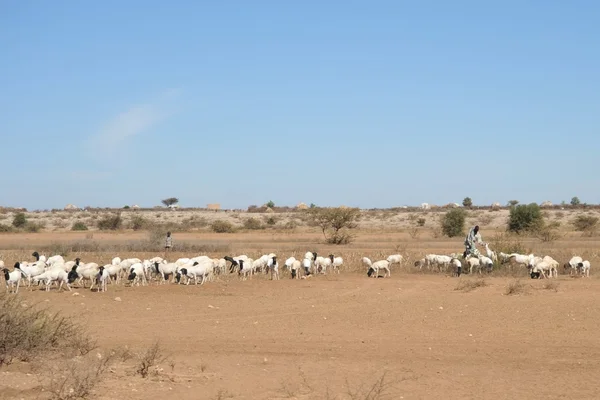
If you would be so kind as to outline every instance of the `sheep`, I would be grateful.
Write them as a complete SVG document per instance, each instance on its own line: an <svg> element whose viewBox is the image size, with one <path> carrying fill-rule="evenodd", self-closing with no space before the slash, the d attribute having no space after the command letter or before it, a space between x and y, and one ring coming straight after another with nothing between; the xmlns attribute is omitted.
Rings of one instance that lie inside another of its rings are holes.
<svg viewBox="0 0 600 400"><path fill-rule="evenodd" d="M477 268L479 272L481 268L481 263L479 258L469 255L468 257L467 255L466 261L469 266L469 274L471 274L473 273L473 269L476 268Z"/></svg>
<svg viewBox="0 0 600 400"><path fill-rule="evenodd" d="M304 270L303 278L305 279L311 275L310 269L311 269L312 262L312 258L307 258L305 257L302 262L302 266Z"/></svg>
<svg viewBox="0 0 600 400"><path fill-rule="evenodd" d="M387 260L390 264L390 266L394 264L399 264L403 262L404 261L404 257L402 255L398 254L396 254L388 256Z"/></svg>
<svg viewBox="0 0 600 400"><path fill-rule="evenodd" d="M116 266L120 264L122 261L123 260L119 257L115 257L111 260L111 264Z"/></svg>
<svg viewBox="0 0 600 400"><path fill-rule="evenodd" d="M448 256L444 255L436 255L434 259L434 261L433 265L437 266L439 271L446 270L450 264L452 258Z"/></svg>
<svg viewBox="0 0 600 400"><path fill-rule="evenodd" d="M212 260L215 262L215 271L219 273L220 274L224 274L226 271L227 266L226 261L224 258L219 258L221 259L216 259Z"/></svg>
<svg viewBox="0 0 600 400"><path fill-rule="evenodd" d="M129 270L128 281L132 282L131 285L137 284L138 287L140 279L142 282L142 286L147 285L146 277L145 275L143 266L141 262L136 263L132 264Z"/></svg>
<svg viewBox="0 0 600 400"><path fill-rule="evenodd" d="M511 265L515 265L515 264L527 266L530 264L530 258L533 257L533 254L527 255L523 255L516 253L511 253L509 257L509 262Z"/></svg>
<svg viewBox="0 0 600 400"><path fill-rule="evenodd" d="M374 275L372 274L373 277L377 278L379 275L379 270L382 269L386 271L387 271L388 277L391 277L390 267L389 269L390 263L386 260L381 260L373 263L372 264L371 268L373 269ZM385 278L385 273L384 276Z"/></svg>
<svg viewBox="0 0 600 400"><path fill-rule="evenodd" d="M254 272L254 263L260 260L256 260L251 263L247 262L244 262L244 260L240 260L239 263L239 268L238 275L241 279L245 280L250 276L251 278Z"/></svg>
<svg viewBox="0 0 600 400"><path fill-rule="evenodd" d="M373 275L375 271L372 267L372 263L370 259L367 257L363 257L361 260L364 267L367 268L367 276L369 277L373 276L374 277L376 277L376 275L374 276Z"/></svg>
<svg viewBox="0 0 600 400"><path fill-rule="evenodd" d="M161 283L164 284L167 279L166 277L170 275L172 275L172 282L176 281L175 280L175 276L177 272L179 267L182 267L188 264L184 264L180 265L176 263L171 263L163 264L156 262L154 264L157 272L161 275L162 279L163 279Z"/></svg>
<svg viewBox="0 0 600 400"><path fill-rule="evenodd" d="M277 262L277 258L278 257L274 256L269 259L267 266L269 269L271 273L271 280L273 280L275 276L276 280L279 280L279 266Z"/></svg>
<svg viewBox="0 0 600 400"><path fill-rule="evenodd" d="M36 262L31 264L27 264L23 265L19 262L14 264L14 269L20 269L23 275L28 281L28 287L32 286L31 285L31 281L34 277L42 274L45 270L45 263L41 262Z"/></svg>
<svg viewBox="0 0 600 400"><path fill-rule="evenodd" d="M552 274L552 268L553 268L550 262L544 261L539 261L541 262L537 262L531 269L531 272L532 276L535 275L539 276L539 274L541 274L543 278L547 278L546 272L548 272L551 278Z"/></svg>
<svg viewBox="0 0 600 400"><path fill-rule="evenodd" d="M482 268L486 268L488 273L491 273L494 264L492 259L486 256L481 255L479 258L480 258L480 267Z"/></svg>
<svg viewBox="0 0 600 400"><path fill-rule="evenodd" d="M332 255L331 253L329 256L331 263L332 270L336 270L339 275L340 271L339 269L343 264L343 258L341 257L334 257L333 253Z"/></svg>
<svg viewBox="0 0 600 400"><path fill-rule="evenodd" d="M579 266L583 261L582 257L577 256L575 256L571 258L569 262L564 264L564 269L566 270L570 268L570 275L573 275L574 272L579 273L581 267Z"/></svg>
<svg viewBox="0 0 600 400"><path fill-rule="evenodd" d="M64 269L60 268L52 268L39 275L33 277L33 281L36 283L43 281L45 282L45 291L49 291L52 282L60 282L58 290L61 291L63 284L65 284L70 292L72 290L70 284L69 278L67 273Z"/></svg>
<svg viewBox="0 0 600 400"><path fill-rule="evenodd" d="M12 290L14 290L16 283L16 289L13 293L17 294L22 276L22 272L18 269L14 269L11 273L7 268L2 268L6 282L6 290L8 294Z"/></svg>
<svg viewBox="0 0 600 400"><path fill-rule="evenodd" d="M46 265L50 267L51 267L58 264L64 264L65 262L64 258L62 256L58 255L56 255L49 257L46 261Z"/></svg>
<svg viewBox="0 0 600 400"><path fill-rule="evenodd" d="M326 258L321 256L317 256L314 263L316 270L316 272L321 272L322 274L326 274L327 269L332 263L330 258L328 257Z"/></svg>
<svg viewBox="0 0 600 400"><path fill-rule="evenodd" d="M111 279L110 276L108 269L107 270L104 266L100 266L102 267L99 267L99 271L95 278L97 282L98 288L98 292L106 292L107 286L107 282Z"/></svg>
<svg viewBox="0 0 600 400"><path fill-rule="evenodd" d="M35 250L32 254L32 258L33 256L36 260L36 262L39 261L46 263L47 261L47 259L45 255L41 255L36 251Z"/></svg>
<svg viewBox="0 0 600 400"><path fill-rule="evenodd" d="M109 279L112 283L112 279L114 279L117 285L118 283L119 285L120 277L120 273L121 269L120 265L110 264L108 264L103 266L104 270L109 277Z"/></svg>
<svg viewBox="0 0 600 400"><path fill-rule="evenodd" d="M191 278L193 278L196 286L197 285L198 277L202 277L200 284L204 284L206 280L214 271L214 264L211 259L204 262L200 262L195 261L192 265L187 264L180 269L176 273L176 278L179 283L181 276L186 276L188 279L186 285L189 285Z"/></svg>
<svg viewBox="0 0 600 400"><path fill-rule="evenodd" d="M500 262L503 264L507 263L509 260L511 255L503 252L499 252L498 255Z"/></svg>
<svg viewBox="0 0 600 400"><path fill-rule="evenodd" d="M231 263L229 269L230 273L233 273L235 268L235 267L239 265L239 263L230 256L224 256L226 257L222 258Z"/></svg>
<svg viewBox="0 0 600 400"><path fill-rule="evenodd" d="M590 261L586 260L585 260L581 263L580 263L579 267L583 276L589 278L590 270L591 266Z"/></svg>
<svg viewBox="0 0 600 400"><path fill-rule="evenodd" d="M542 260L542 261L547 262L550 266L551 267L550 272L550 277L554 276L556 279L558 276L558 270L559 264L556 260L549 256L544 256Z"/></svg>
<svg viewBox="0 0 600 400"><path fill-rule="evenodd" d="M290 268L291 275L291 279L299 279L298 271L301 267L302 263L298 260L295 260L292 264Z"/></svg>
<svg viewBox="0 0 600 400"><path fill-rule="evenodd" d="M90 263L88 264L77 264L73 266L71 270L68 274L70 282L71 283L76 279L78 279L78 283L80 286L83 282L83 288L85 288L85 280L91 280L91 285L90 290L92 290L99 270L97 263Z"/></svg>
<svg viewBox="0 0 600 400"><path fill-rule="evenodd" d="M452 272L452 276L455 276L460 277L462 270L462 265L460 261L455 257L453 257L450 262L450 266L453 268Z"/></svg>
<svg viewBox="0 0 600 400"><path fill-rule="evenodd" d="M496 253L489 248L489 244L487 243L485 243L485 248L488 259L489 257L495 264L498 260L498 257Z"/></svg>

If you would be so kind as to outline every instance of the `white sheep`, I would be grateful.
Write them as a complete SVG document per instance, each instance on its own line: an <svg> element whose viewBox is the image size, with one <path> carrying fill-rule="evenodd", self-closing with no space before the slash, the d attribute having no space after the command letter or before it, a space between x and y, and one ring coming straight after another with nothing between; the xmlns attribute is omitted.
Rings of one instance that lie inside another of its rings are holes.
<svg viewBox="0 0 600 400"><path fill-rule="evenodd" d="M275 280L279 280L279 265L277 261L277 257L275 255L269 259L267 265L271 274L271 278L269 279L273 280L275 277Z"/></svg>
<svg viewBox="0 0 600 400"><path fill-rule="evenodd" d="M510 253L509 261L511 265L515 265L516 264L518 265L529 266L531 257L533 257L533 254L526 255L522 255L517 253L512 253L511 255Z"/></svg>
<svg viewBox="0 0 600 400"><path fill-rule="evenodd" d="M302 266L304 270L303 277L305 279L311 275L310 268L311 270L312 262L312 258L307 258L305 257L302 262Z"/></svg>
<svg viewBox="0 0 600 400"><path fill-rule="evenodd" d="M29 288L31 285L31 281L34 277L42 274L45 270L45 263L39 261L34 263L28 264L23 264L19 262L15 263L14 269L20 269L24 277L27 278Z"/></svg>
<svg viewBox="0 0 600 400"><path fill-rule="evenodd" d="M398 254L394 254L387 257L387 260L390 264L390 266L394 264L400 264L404 261L404 257L402 255Z"/></svg>
<svg viewBox="0 0 600 400"><path fill-rule="evenodd" d="M580 265L583 261L582 257L578 256L573 256L569 261L568 263L564 264L564 268L565 270L570 269L570 275L572 275L575 273L579 273L581 268Z"/></svg>
<svg viewBox="0 0 600 400"><path fill-rule="evenodd" d="M499 252L498 255L499 259L502 264L504 264L508 262L511 256L512 255L503 252Z"/></svg>
<svg viewBox="0 0 600 400"><path fill-rule="evenodd" d="M327 258L321 256L317 256L314 262L314 267L315 265L316 272L321 272L322 274L326 274L327 268L332 265L331 264L331 260L328 256Z"/></svg>
<svg viewBox="0 0 600 400"><path fill-rule="evenodd" d="M12 290L14 290L14 293L17 294L19 289L20 283L22 276L22 272L18 269L16 269L11 272L6 268L2 268L6 282L6 290L8 294ZM14 289L16 285L16 290Z"/></svg>
<svg viewBox="0 0 600 400"><path fill-rule="evenodd" d="M98 287L98 292L106 292L107 286L107 282L111 279L110 276L108 269L107 269L103 266L101 266L95 279L97 283Z"/></svg>
<svg viewBox="0 0 600 400"><path fill-rule="evenodd" d="M340 271L340 268L343 264L343 258L338 256L339 257L334 257L334 255L330 253L329 258L331 262L331 266L332 270L335 270L339 275Z"/></svg>
<svg viewBox="0 0 600 400"><path fill-rule="evenodd" d="M254 273L255 263L258 262L260 263L260 260L255 260L252 262L244 262L244 260L240 260L239 263L239 268L238 275L242 280L246 280L249 275L251 278Z"/></svg>
<svg viewBox="0 0 600 400"><path fill-rule="evenodd" d="M60 292L64 283L70 292L72 291L69 280L68 273L61 268L52 268L39 275L33 277L34 283L45 282L45 290L48 291L50 290L50 285L54 282L61 282L58 289Z"/></svg>
<svg viewBox="0 0 600 400"><path fill-rule="evenodd" d="M462 264L459 259L458 259L455 257L453 257L450 262L450 265L453 269L452 274L457 276L460 277L462 270Z"/></svg>
<svg viewBox="0 0 600 400"><path fill-rule="evenodd" d="M176 279L179 281L181 276L185 276L188 278L186 285L188 285L193 277L196 286L198 282L198 278L202 278L200 284L204 284L207 279L213 274L214 270L214 264L211 259L200 263L196 261L191 265L187 264L180 269L177 273Z"/></svg>
<svg viewBox="0 0 600 400"><path fill-rule="evenodd" d="M167 276L171 275L172 277L171 281L174 282L175 280L175 276L179 268L189 264L189 262L181 265L177 263L166 263L168 264L156 263L154 264L157 271L161 275L162 279L161 283L163 284L167 281Z"/></svg>
<svg viewBox="0 0 600 400"><path fill-rule="evenodd" d="M589 278L590 273L591 265L590 261L586 260L583 260L580 266L581 272L583 275L584 276Z"/></svg>
<svg viewBox="0 0 600 400"><path fill-rule="evenodd" d="M147 285L146 277L143 265L140 261L131 265L127 279L131 282L131 287L135 284L140 285L140 279L143 286Z"/></svg>
<svg viewBox="0 0 600 400"><path fill-rule="evenodd" d="M558 276L558 272L559 262L554 259L550 256L544 256L542 260L542 261L547 262L550 266L550 277L554 276L556 279Z"/></svg>
<svg viewBox="0 0 600 400"><path fill-rule="evenodd" d="M372 263L371 269L372 268L373 270L373 274L371 275L375 278L377 278L379 274L379 270L381 269L386 271L389 278L390 277L391 277L390 267L390 263L386 260L382 260ZM385 273L384 276L385 278Z"/></svg>

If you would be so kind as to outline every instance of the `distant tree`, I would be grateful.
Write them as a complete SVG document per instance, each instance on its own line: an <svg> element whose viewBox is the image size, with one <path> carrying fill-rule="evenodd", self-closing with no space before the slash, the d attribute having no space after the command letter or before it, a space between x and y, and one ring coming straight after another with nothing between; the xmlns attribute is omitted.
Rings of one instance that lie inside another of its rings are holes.
<svg viewBox="0 0 600 400"><path fill-rule="evenodd" d="M519 205L519 201L517 200L510 200L508 203L509 206L513 207L517 205L518 203Z"/></svg>
<svg viewBox="0 0 600 400"><path fill-rule="evenodd" d="M320 227L328 244L350 244L355 237L347 231L357 226L356 222L360 216L360 210L357 208L347 208L343 207L333 208L326 208L316 207L308 210L313 224Z"/></svg>
<svg viewBox="0 0 600 400"><path fill-rule="evenodd" d="M576 196L572 198L570 203L571 203L572 206L577 206L581 204L580 199Z"/></svg>
<svg viewBox="0 0 600 400"><path fill-rule="evenodd" d="M445 214L441 222L442 231L446 236L451 237L461 236L464 232L464 228L466 217L466 211L463 209L457 208L449 211Z"/></svg>
<svg viewBox="0 0 600 400"><path fill-rule="evenodd" d="M162 200L162 204L163 204L168 207L176 204L180 201L178 200L180 199L173 197L165 199Z"/></svg>
<svg viewBox="0 0 600 400"><path fill-rule="evenodd" d="M125 205L124 207L123 205L123 209L130 209L130 206L129 205Z"/></svg>
<svg viewBox="0 0 600 400"><path fill-rule="evenodd" d="M470 197L466 197L463 201L462 203L464 207L471 207L473 204L472 199Z"/></svg>
<svg viewBox="0 0 600 400"><path fill-rule="evenodd" d="M266 206L270 208L271 208L275 207L275 203L271 200L267 203L266 202Z"/></svg>
<svg viewBox="0 0 600 400"><path fill-rule="evenodd" d="M311 203L309 207L312 209L317 207L316 204L312 203Z"/></svg>
<svg viewBox="0 0 600 400"><path fill-rule="evenodd" d="M27 223L27 219L24 213L20 212L16 214L15 215L13 219L12 225L17 228L21 228L25 226Z"/></svg>

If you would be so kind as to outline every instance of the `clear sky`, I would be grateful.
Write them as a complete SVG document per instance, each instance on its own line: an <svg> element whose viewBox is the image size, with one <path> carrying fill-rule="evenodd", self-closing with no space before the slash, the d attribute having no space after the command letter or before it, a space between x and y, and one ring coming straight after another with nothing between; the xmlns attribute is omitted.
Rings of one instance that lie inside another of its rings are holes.
<svg viewBox="0 0 600 400"><path fill-rule="evenodd" d="M0 0L0 205L34 209L61 208L67 205L110 207L128 205L154 206L167 197L178 197L185 208L219 202L224 208L243 208L272 200L281 206L303 202L326 206L346 205L367 208L457 202L470 195L477 206L516 199L522 202L562 201L578 195L582 202L600 203L600 168L596 157L600 150L600 1L444 1L259 0L217 1L48 1Z"/></svg>

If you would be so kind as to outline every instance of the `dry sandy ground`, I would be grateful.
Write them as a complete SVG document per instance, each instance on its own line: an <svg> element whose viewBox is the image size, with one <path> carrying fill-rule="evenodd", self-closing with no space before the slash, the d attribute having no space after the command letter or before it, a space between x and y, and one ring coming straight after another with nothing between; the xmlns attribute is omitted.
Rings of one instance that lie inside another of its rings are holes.
<svg viewBox="0 0 600 400"><path fill-rule="evenodd" d="M522 278L528 293L505 296L506 287L515 279L497 276L486 278L488 285L469 292L455 290L459 279L411 272L411 266L393 270L391 279L368 279L359 263L363 254L375 259L399 251L413 259L429 252L444 253L461 249L462 239L437 239L427 234L415 239L402 232L377 232L360 230L354 244L336 247L323 245L318 233L290 233L262 232L227 235L204 233L178 233L175 240L226 246L231 255L243 253L253 256L274 250L283 258L316 248L322 255L332 251L346 259L347 269L340 274L293 281L287 276L276 283L260 277L244 282L228 276L198 287L166 284L143 287L110 286L107 294L74 289L79 294L21 290L19 296L28 304L39 302L79 319L99 341L100 351L127 346L134 352L147 348L158 339L170 359L160 364L160 373L145 380L133 374L133 360L117 363L94 390L94 398L105 399L339 399L600 399L600 337L597 333L600 310L596 305L600 290L600 280L594 275L600 246L596 238L583 238L573 233L552 244L524 238L524 245L538 254L550 254L562 262L575 252L592 260L592 277L588 279L559 275L557 290L544 288L546 282ZM94 233L93 239L85 239L87 233L0 234L0 252L9 266L17 259L26 259L38 245L93 240L109 246L145 239L145 233ZM26 364L0 368L0 399L40 399L39 380ZM84 261L108 262L116 254L111 250L101 253L70 253L68 259L80 256ZM382 376L386 385L380 394L367 393ZM149 258L157 253L117 254ZM191 254L174 253L174 258Z"/></svg>
<svg viewBox="0 0 600 400"><path fill-rule="evenodd" d="M529 293L509 296L503 293L511 278L488 278L488 285L467 293L455 290L458 278L415 274L394 274L388 279L368 279L363 274L343 273L339 275L296 281L285 279L275 282L259 278L252 281L223 280L202 286L155 285L148 287L110 287L108 293L93 293L88 290L75 290L81 295L23 290L20 294L27 302L40 301L82 319L103 348L148 346L157 338L170 353L174 368L163 362L161 375L145 380L131 375L126 367L117 367L97 389L98 398L103 399L283 399L369 398L376 399L600 399L600 337L597 333L600 310L595 304L600 292L600 281L596 279L575 279L560 275L557 291L544 289L544 281L524 280ZM19 372L19 366L4 368L0 388L0 398L34 398L36 378ZM389 385L380 396L348 395L349 391L372 386L384 374Z"/></svg>

